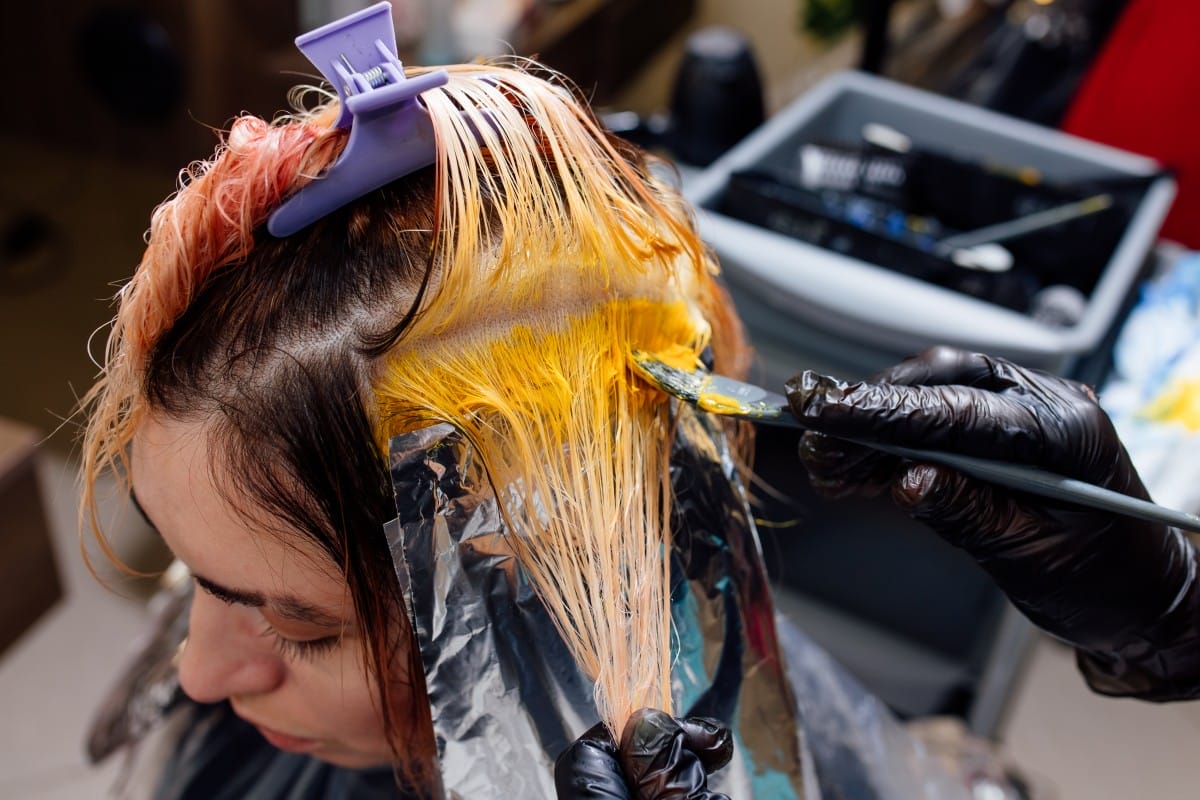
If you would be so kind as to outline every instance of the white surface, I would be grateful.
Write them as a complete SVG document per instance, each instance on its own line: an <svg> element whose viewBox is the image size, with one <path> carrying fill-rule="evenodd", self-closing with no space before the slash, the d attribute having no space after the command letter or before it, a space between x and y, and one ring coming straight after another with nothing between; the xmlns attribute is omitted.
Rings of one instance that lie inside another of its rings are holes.
<svg viewBox="0 0 1200 800"><path fill-rule="evenodd" d="M58 799L105 798L119 767L119 759L112 759L99 770L87 765L84 753L84 734L91 715L128 654L129 645L141 631L147 617L142 603L120 596L100 585L82 563L76 537L74 484L65 462L54 454L43 452L39 460L39 475L55 542L64 598L0 658L0 798Z"/></svg>
<svg viewBox="0 0 1200 800"><path fill-rule="evenodd" d="M1159 800L1182 800L1200 797L1200 702L1153 704L1134 700L1106 698L1090 692L1075 669L1073 652L1044 636L1034 649L1028 670L1012 704L1003 737L1012 760L1053 791L1044 800L1110 800L1144 798Z"/></svg>

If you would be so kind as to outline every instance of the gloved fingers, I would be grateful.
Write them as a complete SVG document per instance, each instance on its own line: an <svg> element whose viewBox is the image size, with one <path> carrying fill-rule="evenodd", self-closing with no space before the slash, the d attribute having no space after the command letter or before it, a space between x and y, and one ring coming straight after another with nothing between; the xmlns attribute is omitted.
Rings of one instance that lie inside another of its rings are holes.
<svg viewBox="0 0 1200 800"><path fill-rule="evenodd" d="M619 748L619 759L637 800L730 800L724 795L709 791L707 787L708 774L698 755L686 747L687 735L678 721L664 712L652 709L641 709L633 714L624 729Z"/></svg>
<svg viewBox="0 0 1200 800"><path fill-rule="evenodd" d="M878 495L892 484L899 459L867 447L813 431L808 431L801 436L797 454L808 475L812 486L820 495L835 499L857 494L867 496Z"/></svg>
<svg viewBox="0 0 1200 800"><path fill-rule="evenodd" d="M554 775L557 800L635 800L627 786L615 743L604 724L598 723L586 732L556 759Z"/></svg>
<svg viewBox="0 0 1200 800"><path fill-rule="evenodd" d="M732 758L734 747L731 731L718 721L707 717L691 716L677 721L683 731L685 747L697 756L706 771L714 772L726 766Z"/></svg>
<svg viewBox="0 0 1200 800"><path fill-rule="evenodd" d="M1103 650L1131 632L1139 637L1176 602L1181 586L1188 586L1192 548L1182 542L1178 532L1065 503L1038 498L977 482L948 468L916 464L898 480L893 496L914 518L927 524L945 539L969 552L1024 614L1038 626L1081 647Z"/></svg>
<svg viewBox="0 0 1200 800"><path fill-rule="evenodd" d="M957 387L986 391L996 398L1004 398L1009 404L996 408L1025 409L1026 414L1012 413L997 422L1002 426L1016 426L995 442L1012 441L1016 459L1096 483L1107 484L1113 476L1112 467L1121 457L1121 447L1111 422L1099 404L1095 392L1087 385L1055 375L1025 368L1004 359L939 346L880 375L883 383L946 385L948 391L961 392ZM987 456L992 448L985 440L990 436L984 428L967 429L961 445L946 445L964 453ZM1122 476L1117 479L1119 484L1135 483Z"/></svg>
<svg viewBox="0 0 1200 800"><path fill-rule="evenodd" d="M890 383L904 385L960 385L1001 390L1009 385L1005 377L997 376L996 369L999 359L946 346L937 346L905 359L901 362L871 376L869 383Z"/></svg>
<svg viewBox="0 0 1200 800"><path fill-rule="evenodd" d="M1021 561L1036 560L1036 551L1045 544L1041 529L1046 521L1046 513L1036 505L1025 505L1023 495L973 479L947 467L931 464L913 464L898 477L892 491L894 501L913 518L927 525L948 541L965 549L979 560L1013 557Z"/></svg>
<svg viewBox="0 0 1200 800"><path fill-rule="evenodd" d="M946 346L936 346L871 376L870 382L909 385L960 385L1000 392L1013 388L1047 384L1057 389L1067 389L1094 398L1090 390L1083 384L1037 370L1029 369L1003 358L980 353L965 351Z"/></svg>
<svg viewBox="0 0 1200 800"><path fill-rule="evenodd" d="M997 392L1025 384L1039 380L1044 374L1026 369L1005 359L946 346L935 346L871 376L870 382L909 385L958 385L986 389ZM1053 376L1044 375L1058 381L1068 382Z"/></svg>
<svg viewBox="0 0 1200 800"><path fill-rule="evenodd" d="M941 449L981 457L995 457L1038 464L1046 454L1071 441L1055 423L1054 408L1040 409L1017 397L959 385L919 386L862 383L848 384L808 371L787 382L788 400L793 414L803 427L837 437L929 449ZM1048 434L1056 437L1047 443Z"/></svg>
<svg viewBox="0 0 1200 800"><path fill-rule="evenodd" d="M874 375L869 379L868 383L889 383L903 385L957 385L998 392L1021 390L1040 396L1057 395L1069 401L1079 399L1092 403L1097 402L1095 392L1087 385L1052 374L1026 368L1002 358L957 349L945 346L934 347Z"/></svg>

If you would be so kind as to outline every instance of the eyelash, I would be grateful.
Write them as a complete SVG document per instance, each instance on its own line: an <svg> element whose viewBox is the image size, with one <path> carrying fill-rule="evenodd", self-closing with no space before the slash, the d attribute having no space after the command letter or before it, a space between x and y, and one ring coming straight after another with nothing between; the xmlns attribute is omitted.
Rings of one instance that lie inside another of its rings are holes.
<svg viewBox="0 0 1200 800"><path fill-rule="evenodd" d="M272 639L275 646L280 655L286 658L303 661L312 659L330 651L338 644L340 637L332 636L311 640L293 640L282 636L267 623L262 634Z"/></svg>

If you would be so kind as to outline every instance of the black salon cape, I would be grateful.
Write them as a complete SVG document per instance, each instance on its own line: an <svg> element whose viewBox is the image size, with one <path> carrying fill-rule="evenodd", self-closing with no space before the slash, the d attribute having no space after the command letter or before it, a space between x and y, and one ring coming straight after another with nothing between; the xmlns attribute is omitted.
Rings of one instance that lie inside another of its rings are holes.
<svg viewBox="0 0 1200 800"><path fill-rule="evenodd" d="M778 617L777 626L811 750L821 800L969 800L961 778L949 772L914 741L881 702L862 687L823 650L786 619ZM390 767L362 770L339 768L300 754L285 753L271 746L253 727L234 715L227 703L201 707L184 700L188 708L175 712L190 715L175 741L170 759L164 766L154 797L160 800L423 800L429 795L400 787Z"/></svg>
<svg viewBox="0 0 1200 800"><path fill-rule="evenodd" d="M154 796L158 800L384 800L419 800L421 795L402 789L390 767L356 770L336 767L302 754L287 753L274 748L249 724L237 717L226 703L208 706L198 706L183 712L193 715L162 774Z"/></svg>

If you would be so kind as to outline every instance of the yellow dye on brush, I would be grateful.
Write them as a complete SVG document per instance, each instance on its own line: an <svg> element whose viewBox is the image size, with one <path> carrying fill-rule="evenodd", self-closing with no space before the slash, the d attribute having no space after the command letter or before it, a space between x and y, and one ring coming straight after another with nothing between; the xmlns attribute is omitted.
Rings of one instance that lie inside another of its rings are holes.
<svg viewBox="0 0 1200 800"><path fill-rule="evenodd" d="M690 348L677 346L653 353L635 349L630 353L630 365L634 373L651 385L688 400L694 399L695 405L706 412L722 415L747 416L764 416L762 408L734 397L710 390L713 380L712 376L706 372L700 372L705 368L695 352ZM659 365L680 371L679 385L671 378L658 374L657 369ZM695 380L695 386L688 384L687 380Z"/></svg>
<svg viewBox="0 0 1200 800"><path fill-rule="evenodd" d="M701 409L708 412L721 415L750 415L754 414L754 408L736 398L702 390L699 395L696 404Z"/></svg>
<svg viewBox="0 0 1200 800"><path fill-rule="evenodd" d="M630 299L608 301L579 314L535 316L495 336L444 336L425 341L391 363L379 389L381 414L394 432L444 420L460 429L476 450L497 495L519 557L581 668L597 682L597 704L603 719L618 727L639 707L670 708L669 681L669 577L669 451L672 432L667 395L646 389L627 364L631 348L673 353L678 360L694 364L708 340L707 324L684 303ZM658 578L647 580L647 568Z"/></svg>
<svg viewBox="0 0 1200 800"><path fill-rule="evenodd" d="M653 361L658 361L668 366L690 372L701 366L700 358L694 348L688 345L673 344L665 348L654 351L637 350L631 351L635 358L641 356Z"/></svg>

